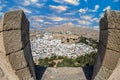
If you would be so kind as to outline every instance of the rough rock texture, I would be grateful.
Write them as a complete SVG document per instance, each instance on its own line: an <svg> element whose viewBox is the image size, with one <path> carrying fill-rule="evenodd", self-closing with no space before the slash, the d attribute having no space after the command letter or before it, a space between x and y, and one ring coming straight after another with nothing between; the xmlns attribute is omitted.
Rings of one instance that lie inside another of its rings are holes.
<svg viewBox="0 0 120 80"><path fill-rule="evenodd" d="M33 61L30 47L29 34L29 22L26 17L23 11L22 10L18 10L16 11L12 11L5 13L5 14L0 22L0 80L36 80L34 69L34 65Z"/></svg>
<svg viewBox="0 0 120 80"><path fill-rule="evenodd" d="M119 66L120 60L119 62L120 56L120 12L112 11L106 11L105 15L104 16L100 21L100 28L99 47L97 56L95 65L93 75L92 80L120 80L120 76L119 78L120 74L119 75L120 68L120 64Z"/></svg>
<svg viewBox="0 0 120 80"><path fill-rule="evenodd" d="M119 63L111 75L108 80L120 80L120 60Z"/></svg>
<svg viewBox="0 0 120 80"><path fill-rule="evenodd" d="M80 67L77 68L69 67L55 68L50 68L50 67L46 69L44 73L44 74L41 79L38 80L87 80L82 68Z"/></svg>

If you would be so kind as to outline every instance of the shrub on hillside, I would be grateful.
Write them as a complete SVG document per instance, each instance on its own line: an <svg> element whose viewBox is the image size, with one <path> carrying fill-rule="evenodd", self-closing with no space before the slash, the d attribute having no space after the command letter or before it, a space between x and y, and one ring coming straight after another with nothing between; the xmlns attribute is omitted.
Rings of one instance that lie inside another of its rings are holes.
<svg viewBox="0 0 120 80"><path fill-rule="evenodd" d="M82 55L83 56L78 56L78 57L74 59L63 56L52 56L49 58L41 59L39 60L39 64L40 66L49 67L54 67L52 66L57 65L57 67L83 67L87 66L94 65L95 58L96 54L96 52L91 52L90 54ZM57 64L52 60L60 60L62 61Z"/></svg>

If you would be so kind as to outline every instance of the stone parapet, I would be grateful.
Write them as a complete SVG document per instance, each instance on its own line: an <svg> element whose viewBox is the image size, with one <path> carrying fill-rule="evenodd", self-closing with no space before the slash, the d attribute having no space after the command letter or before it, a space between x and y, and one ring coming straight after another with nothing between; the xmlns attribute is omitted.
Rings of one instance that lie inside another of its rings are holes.
<svg viewBox="0 0 120 80"><path fill-rule="evenodd" d="M111 75L116 75L112 73L115 73L116 66L118 69L117 64L120 62L118 62L120 58L120 12L114 11L106 11L105 15L104 16L100 21L100 33L99 40L100 38L99 43L99 47L97 56L96 61L94 68L92 80L93 80L115 80L111 78ZM120 80L120 78L118 79L116 80ZM98 64L99 62L99 66ZM120 77L120 74L119 75ZM110 76L110 79L109 78Z"/></svg>
<svg viewBox="0 0 120 80"><path fill-rule="evenodd" d="M0 80L36 80L34 69L34 65L33 61L30 47L29 32L29 22L24 13L22 10L15 10L17 11L12 11L5 13L0 23Z"/></svg>

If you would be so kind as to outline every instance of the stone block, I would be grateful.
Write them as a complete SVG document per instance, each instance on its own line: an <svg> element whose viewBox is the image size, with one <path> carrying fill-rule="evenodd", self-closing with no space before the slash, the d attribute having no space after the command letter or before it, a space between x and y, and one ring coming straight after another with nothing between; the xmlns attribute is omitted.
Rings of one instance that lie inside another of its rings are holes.
<svg viewBox="0 0 120 80"><path fill-rule="evenodd" d="M106 80L109 78L112 73L112 70L109 69L103 66L100 68L100 70L97 76L98 76Z"/></svg>
<svg viewBox="0 0 120 80"><path fill-rule="evenodd" d="M8 56L9 61L11 65L14 70L17 70L27 67L28 63L25 58L24 51L22 50L17 52L16 52L9 55Z"/></svg>
<svg viewBox="0 0 120 80"><path fill-rule="evenodd" d="M28 35L30 34L28 32L19 30L13 30L11 31L4 31L3 34L3 38L5 49L6 54L12 53L17 51L20 50L25 47L25 46L29 40L28 36L29 37Z"/></svg>
<svg viewBox="0 0 120 80"><path fill-rule="evenodd" d="M106 11L106 12L103 18L101 18L100 23L100 29L120 29L120 13L118 13L114 11Z"/></svg>
<svg viewBox="0 0 120 80"><path fill-rule="evenodd" d="M32 73L34 77L35 77L34 73L35 75L34 68L34 63L31 50L30 43L29 41L24 50L24 52L26 54L24 54L28 63L30 71L31 71L31 75Z"/></svg>
<svg viewBox="0 0 120 80"><path fill-rule="evenodd" d="M22 10L18 10L16 11L12 11L5 13L5 14L0 22L0 57L1 61L4 60L2 61L4 62L0 62L0 80L36 80L35 75L34 69L34 65L33 61L30 47L29 34L29 22L24 13Z"/></svg>
<svg viewBox="0 0 120 80"><path fill-rule="evenodd" d="M92 78L92 80L94 79L99 71L99 70L101 67L101 59L99 55L97 55L96 60L94 67ZM97 80L96 78L95 80Z"/></svg>
<svg viewBox="0 0 120 80"><path fill-rule="evenodd" d="M108 80L120 80L120 65L118 65L115 69L111 75Z"/></svg>
<svg viewBox="0 0 120 80"><path fill-rule="evenodd" d="M0 67L0 79L4 77L5 76L3 71Z"/></svg>
<svg viewBox="0 0 120 80"><path fill-rule="evenodd" d="M108 23L108 28L111 28L120 29L120 14L114 11L109 11L111 12L106 12L107 19ZM116 26L117 25L119 26Z"/></svg>
<svg viewBox="0 0 120 80"><path fill-rule="evenodd" d="M5 50L3 38L3 32L0 32L0 53L5 53Z"/></svg>
<svg viewBox="0 0 120 80"><path fill-rule="evenodd" d="M102 77L97 75L94 80L107 80L103 78Z"/></svg>
<svg viewBox="0 0 120 80"><path fill-rule="evenodd" d="M115 78L116 76L118 74L120 73L114 70L117 68L119 64L118 60L119 62L120 54L120 12L115 11L111 11L107 10L104 16L100 21L100 35L99 39L100 39L98 52L97 57L98 55L100 59L97 59L97 61L99 60L103 60L101 61L101 65L95 64L95 66L97 65L97 67L100 67L99 70L96 71L96 73L95 73L96 67L94 68L94 72L93 79L94 77L95 75L95 79L92 80L108 80L108 79L112 74L115 71L114 77L113 79L113 75L110 79L111 80L119 80L119 78ZM120 75L117 76L117 77L120 76ZM116 74L116 72L118 73Z"/></svg>
<svg viewBox="0 0 120 80"><path fill-rule="evenodd" d="M106 50L105 46L100 42L98 48L98 56L100 57L100 61L102 64L102 60L103 61Z"/></svg>
<svg viewBox="0 0 120 80"><path fill-rule="evenodd" d="M18 76L20 80L31 80L33 78L30 72L29 68L26 68L16 71L16 75Z"/></svg>
<svg viewBox="0 0 120 80"><path fill-rule="evenodd" d="M107 46L105 47L119 52L120 52L120 30L113 29L109 29L107 30L101 30L100 33L100 42L104 43L103 44L103 45Z"/></svg>
<svg viewBox="0 0 120 80"><path fill-rule="evenodd" d="M19 29L19 30L23 29L21 30L28 30L29 28L29 22L26 17L22 10L18 10L16 11L12 11L5 13L2 21L1 20L2 24L2 28L1 26L0 31L11 30Z"/></svg>
<svg viewBox="0 0 120 80"><path fill-rule="evenodd" d="M107 49L105 54L104 59L102 65L111 70L114 70L117 65L118 62L120 57L120 53L110 50Z"/></svg>
<svg viewBox="0 0 120 80"><path fill-rule="evenodd" d="M100 30L103 30L108 28L108 24L107 19L108 18L104 17L100 19L100 25L99 23L100 27Z"/></svg>

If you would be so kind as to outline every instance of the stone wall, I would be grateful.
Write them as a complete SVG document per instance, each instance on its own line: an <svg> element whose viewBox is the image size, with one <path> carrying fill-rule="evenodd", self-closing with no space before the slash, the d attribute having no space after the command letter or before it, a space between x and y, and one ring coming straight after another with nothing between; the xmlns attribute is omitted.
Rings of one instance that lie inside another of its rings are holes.
<svg viewBox="0 0 120 80"><path fill-rule="evenodd" d="M34 65L33 61L30 47L29 32L29 22L24 13L22 10L17 10L19 11L12 11L5 13L1 20L0 21L0 80L36 80L35 75L34 69Z"/></svg>
<svg viewBox="0 0 120 80"><path fill-rule="evenodd" d="M100 21L100 34L99 39L100 37L99 43L99 47L97 56L95 65L93 75L92 80L120 80L120 73L119 75L118 70L120 70L120 65L118 65L120 62L119 63L120 55L120 12L110 11L106 11L105 15L104 16ZM115 77L117 76L114 75L117 75L119 77L119 79Z"/></svg>

